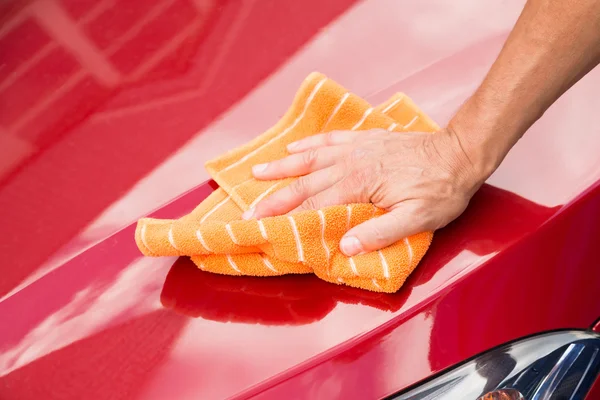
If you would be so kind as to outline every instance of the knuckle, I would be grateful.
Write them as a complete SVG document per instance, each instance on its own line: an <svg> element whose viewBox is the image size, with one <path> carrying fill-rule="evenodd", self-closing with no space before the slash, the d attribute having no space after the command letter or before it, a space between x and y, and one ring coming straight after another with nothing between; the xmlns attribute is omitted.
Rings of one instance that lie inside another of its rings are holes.
<svg viewBox="0 0 600 400"><path fill-rule="evenodd" d="M369 177L369 172L367 169L359 168L355 168L347 175L346 183L352 187L358 188L368 183Z"/></svg>
<svg viewBox="0 0 600 400"><path fill-rule="evenodd" d="M289 185L290 192L291 192L293 196L298 196L298 197L306 195L307 192L308 194L309 187L309 183L307 178L301 177Z"/></svg>
<svg viewBox="0 0 600 400"><path fill-rule="evenodd" d="M301 208L304 209L318 209L319 207L319 205L317 199L314 197L310 197L303 202L302 201Z"/></svg>
<svg viewBox="0 0 600 400"><path fill-rule="evenodd" d="M372 169L375 175L376 176L381 177L385 175L389 170L386 170L386 168L384 164L381 160L376 160L376 161L373 165Z"/></svg>
<svg viewBox="0 0 600 400"><path fill-rule="evenodd" d="M346 176L344 180L340 182L340 192L344 194L345 197L350 197L357 201L369 201L368 188L368 182L365 177L364 172L360 171L352 171Z"/></svg>
<svg viewBox="0 0 600 400"><path fill-rule="evenodd" d="M315 164L318 157L318 150L316 149L310 149L306 151L305 151L302 156L302 161L303 165L309 169L311 169Z"/></svg>
<svg viewBox="0 0 600 400"><path fill-rule="evenodd" d="M336 137L338 133L337 132L339 131L330 131L325 134L324 141L326 145L331 145L335 144L335 137Z"/></svg>
<svg viewBox="0 0 600 400"><path fill-rule="evenodd" d="M350 153L350 161L352 162L356 162L364 159L367 153L364 149L363 149L359 147L353 149Z"/></svg>

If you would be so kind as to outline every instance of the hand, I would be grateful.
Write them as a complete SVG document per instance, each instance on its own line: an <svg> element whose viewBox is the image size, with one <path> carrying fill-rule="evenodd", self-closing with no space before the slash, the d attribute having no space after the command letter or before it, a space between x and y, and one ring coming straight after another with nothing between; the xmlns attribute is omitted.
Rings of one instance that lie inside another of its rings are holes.
<svg viewBox="0 0 600 400"><path fill-rule="evenodd" d="M390 211L384 215L365 222L349 230L340 242L340 249L348 256L380 249L411 235L444 227L463 212L472 196L487 177L485 173L478 171L463 148L457 135L447 129L434 133L397 133L380 130L358 132L352 131L339 131L311 136L288 146L289 156L274 162L253 166L254 178L267 180L298 176L302 177L258 203L255 208L246 212L244 218L259 218L342 204L372 202L375 206Z"/></svg>

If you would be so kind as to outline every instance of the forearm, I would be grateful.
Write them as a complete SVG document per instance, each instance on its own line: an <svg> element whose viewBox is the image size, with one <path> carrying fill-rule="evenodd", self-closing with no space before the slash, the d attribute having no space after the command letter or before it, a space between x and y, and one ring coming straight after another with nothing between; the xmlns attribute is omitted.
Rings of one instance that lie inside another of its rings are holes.
<svg viewBox="0 0 600 400"><path fill-rule="evenodd" d="M529 0L501 52L481 85L450 122L448 128L454 133L472 162L486 178L500 163L506 154L532 124L570 87L600 62L600 0Z"/></svg>

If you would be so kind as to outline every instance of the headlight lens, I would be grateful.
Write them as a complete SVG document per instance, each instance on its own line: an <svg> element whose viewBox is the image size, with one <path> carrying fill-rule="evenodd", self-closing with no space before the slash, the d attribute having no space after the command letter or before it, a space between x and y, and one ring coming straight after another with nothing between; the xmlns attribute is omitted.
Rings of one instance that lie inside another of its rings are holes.
<svg viewBox="0 0 600 400"><path fill-rule="evenodd" d="M478 400L524 400L523 396L518 390L514 389L500 389L502 390L497 390L487 393Z"/></svg>
<svg viewBox="0 0 600 400"><path fill-rule="evenodd" d="M425 383L391 397L400 400L474 399L487 400L530 400L583 399L600 371L600 336L592 332L566 331L543 334L514 342L492 350L444 373Z"/></svg>
<svg viewBox="0 0 600 400"><path fill-rule="evenodd" d="M486 394L479 398L479 400L525 400L520 392L516 389L502 389L498 390L495 390Z"/></svg>

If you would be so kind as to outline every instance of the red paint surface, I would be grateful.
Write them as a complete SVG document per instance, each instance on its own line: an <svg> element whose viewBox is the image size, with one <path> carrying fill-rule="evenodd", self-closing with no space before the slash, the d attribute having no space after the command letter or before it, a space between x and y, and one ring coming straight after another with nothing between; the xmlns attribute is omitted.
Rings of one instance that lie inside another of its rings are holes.
<svg viewBox="0 0 600 400"><path fill-rule="evenodd" d="M396 91L404 91L442 124L475 87L495 57L523 2L456 2L450 9L444 0L423 7L412 1L274 1L219 1L109 2L41 0L1 6L0 41L0 215L4 261L0 276L0 319L7 322L0 327L0 398L145 398L222 398L230 396L269 398L378 398L498 344L546 329L589 327L600 315L598 252L600 237L600 134L597 114L600 74L596 70L569 91L520 142L461 218L437 233L430 251L404 287L394 295L377 294L325 283L311 276L262 279L225 277L202 273L186 260L141 258L133 240L133 220L158 208L154 216L171 218L186 214L215 188L214 182L203 185L202 161L245 141L272 125L286 108L302 78L314 69L325 73L377 104ZM193 189L162 208L164 202Z"/></svg>
<svg viewBox="0 0 600 400"><path fill-rule="evenodd" d="M24 21L14 29L24 29L24 39L13 38L2 43L1 54L10 54L17 47L19 55L10 58L24 70L18 78L14 73L3 76L2 83L9 82L0 94L0 127L2 134L23 140L31 150L11 166L0 166L0 220L9 222L2 229L12 233L0 243L0 250L15 264L0 277L0 294L6 294L151 170L270 74L322 27L354 2L349 0L327 2L317 8L318 1L297 2L257 1L197 1L200 9L195 11L192 0L167 1L170 5L121 42L127 24L134 24L151 8L147 2L139 1L112 6L88 22L85 17L70 20L88 46L81 53L96 53L110 68L117 78L98 68L95 72L75 62L76 55L70 55L60 41L71 37L48 39L39 26L55 22L42 20L47 3L63 4L56 0L44 0L33 3L21 11ZM105 110L117 110L175 97L182 92L192 97L184 104L153 106L127 118L90 121L90 112L98 116ZM223 48L222 44L239 12L245 13L230 48ZM106 40L116 41L112 55L102 50ZM39 61L39 42L45 40L48 53ZM129 16L125 21L103 16L108 13ZM285 41L272 33L283 30L289 31ZM89 13L110 2L105 0L90 7ZM7 158L12 149L4 146L1 151ZM33 42L31 53L26 53L27 40ZM177 35L183 35L184 44L177 46ZM222 65L214 65L209 61L216 56ZM22 252L26 246L35 246L35 251ZM31 9L41 8L39 18ZM22 28L22 24L32 24L32 29ZM33 59L32 66L24 66ZM154 59L165 52L165 57Z"/></svg>
<svg viewBox="0 0 600 400"><path fill-rule="evenodd" d="M600 398L600 379L597 379L596 381L589 392L586 398L586 400L595 400L599 398Z"/></svg>

